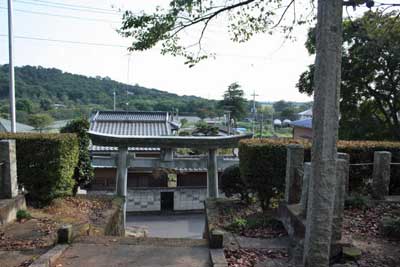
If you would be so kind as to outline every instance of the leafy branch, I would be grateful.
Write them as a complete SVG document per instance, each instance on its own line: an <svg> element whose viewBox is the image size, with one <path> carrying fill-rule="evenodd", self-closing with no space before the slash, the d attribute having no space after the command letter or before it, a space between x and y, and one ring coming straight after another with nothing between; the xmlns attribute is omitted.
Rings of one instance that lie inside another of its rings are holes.
<svg viewBox="0 0 400 267"><path fill-rule="evenodd" d="M299 0L171 0L168 9L157 8L153 14L147 14L143 12L139 14L129 11L125 11L122 20L122 24L118 31L122 36L133 39L129 51L141 51L149 49L161 42L161 53L176 56L182 56L186 59L185 63L191 67L200 61L212 55L206 52L202 45L203 39L212 21L223 14L227 14L229 22L228 27L232 42L246 42L256 33L271 33L279 28L286 38L292 38L292 32L295 26L313 22L315 18L315 8L313 0L304 0L310 4L309 8ZM343 6L356 8L364 5L369 8L378 7L392 8L400 5L396 3L383 3L372 0L343 0ZM187 29L198 31L197 41L190 45L182 45L181 33ZM296 2L300 2L307 12L303 14L296 14ZM293 11L292 19L287 20L289 9Z"/></svg>

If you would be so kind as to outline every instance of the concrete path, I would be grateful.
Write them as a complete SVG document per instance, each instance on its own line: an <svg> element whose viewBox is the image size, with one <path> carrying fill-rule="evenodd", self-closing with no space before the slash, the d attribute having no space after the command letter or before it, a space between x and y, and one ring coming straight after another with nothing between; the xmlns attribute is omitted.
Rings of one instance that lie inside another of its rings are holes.
<svg viewBox="0 0 400 267"><path fill-rule="evenodd" d="M151 237L176 238L182 238L201 239L204 229L205 222L205 218L204 214L175 214L171 215L127 215L127 226L140 227L146 228L148 231L148 236Z"/></svg>
<svg viewBox="0 0 400 267"><path fill-rule="evenodd" d="M175 239L144 239L141 241L140 239L116 238L104 238L92 238L79 240L70 247L52 267L61 266L87 267L91 266L102 267L182 267L210 267L209 250L204 242Z"/></svg>
<svg viewBox="0 0 400 267"><path fill-rule="evenodd" d="M267 239L259 238L253 238L241 236L234 234L230 233L226 233L224 236L224 247L230 248L232 249L245 248L268 249L288 249L290 241L289 242L289 237L271 238Z"/></svg>

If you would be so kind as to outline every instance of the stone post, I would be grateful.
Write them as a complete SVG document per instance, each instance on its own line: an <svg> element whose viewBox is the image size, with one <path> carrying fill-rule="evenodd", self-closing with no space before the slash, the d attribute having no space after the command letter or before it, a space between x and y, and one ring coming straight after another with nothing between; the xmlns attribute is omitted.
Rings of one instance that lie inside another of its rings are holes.
<svg viewBox="0 0 400 267"><path fill-rule="evenodd" d="M214 149L209 149L208 153L207 170L207 196L213 198L217 198L218 196L218 173L217 162L217 158L216 153L217 155L217 149L212 148Z"/></svg>
<svg viewBox="0 0 400 267"><path fill-rule="evenodd" d="M345 180L348 175L348 164L347 160L338 158L337 162L336 177L337 177L335 189L334 210L333 210L332 233L332 242L340 241L342 237L342 231L343 217L344 207L346 188Z"/></svg>
<svg viewBox="0 0 400 267"><path fill-rule="evenodd" d="M383 200L385 196L389 195L390 173L391 153L384 151L375 151L374 154L373 176L372 181L372 195L374 199Z"/></svg>
<svg viewBox="0 0 400 267"><path fill-rule="evenodd" d="M18 194L17 174L16 157L16 145L15 140L0 140L0 183L1 187L0 194L0 198L15 198Z"/></svg>
<svg viewBox="0 0 400 267"><path fill-rule="evenodd" d="M301 212L300 214L304 217L306 217L307 211L307 206L309 187L309 183L311 179L311 164L310 162L306 162L305 164L304 162L304 172L302 184L301 200L300 201Z"/></svg>
<svg viewBox="0 0 400 267"><path fill-rule="evenodd" d="M312 122L313 126L312 147L312 171L309 189L309 193L303 262L306 267L325 267L329 266L332 231L332 225L336 178L337 140L338 131L340 86L341 76L342 42L342 24L343 0L318 0L316 35L316 52L314 78L314 97Z"/></svg>
<svg viewBox="0 0 400 267"><path fill-rule="evenodd" d="M117 176L117 182L116 180L117 188L117 195L123 197L127 196L127 153L128 155L127 147L119 147L118 150L118 155Z"/></svg>
<svg viewBox="0 0 400 267"><path fill-rule="evenodd" d="M345 165L343 166L344 170L345 176L344 175L345 191L345 196L349 195L349 183L350 165L350 155L346 153L338 153L338 159L342 159L346 161L346 163L342 163Z"/></svg>
<svg viewBox="0 0 400 267"><path fill-rule="evenodd" d="M118 150L118 155L117 176L117 182L116 180L117 188L117 196L122 197L123 199L123 229L125 229L126 223L126 213L127 191L127 172L128 149L127 147L119 147Z"/></svg>
<svg viewBox="0 0 400 267"><path fill-rule="evenodd" d="M161 160L164 161L169 161L167 162L173 161L173 149L171 148L164 148L162 149L161 150Z"/></svg>
<svg viewBox="0 0 400 267"><path fill-rule="evenodd" d="M285 200L288 204L292 204L299 203L301 197L302 187L302 180L304 157L304 150L303 146L295 144L291 144L287 146L286 176L285 181Z"/></svg>

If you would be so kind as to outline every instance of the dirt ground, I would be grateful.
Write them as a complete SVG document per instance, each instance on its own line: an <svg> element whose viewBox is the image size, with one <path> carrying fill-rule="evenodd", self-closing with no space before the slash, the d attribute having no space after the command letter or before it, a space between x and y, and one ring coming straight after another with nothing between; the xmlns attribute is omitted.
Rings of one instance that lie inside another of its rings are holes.
<svg viewBox="0 0 400 267"><path fill-rule="evenodd" d="M286 231L283 226L275 217L275 210L270 210L264 213L257 204L247 205L238 201L233 201L228 203L226 202L219 204L218 211L218 227L237 234L241 236L257 238L275 238L287 236ZM240 225L236 224L242 220L244 224Z"/></svg>
<svg viewBox="0 0 400 267"><path fill-rule="evenodd" d="M380 221L383 216L391 214L400 214L400 203L380 203L382 204L373 205L369 207L354 209L346 209L344 218L343 231L344 238L362 251L362 256L357 262L357 266L362 267L373 267L377 266L382 267L396 267L400 266L400 240L396 240L383 236L380 230Z"/></svg>
<svg viewBox="0 0 400 267"><path fill-rule="evenodd" d="M380 227L380 222L383 216L391 214L400 214L400 203L383 203L370 205L362 208L347 208L344 213L343 232L343 238L345 242L351 244L360 249L362 253L360 259L346 262L359 267L400 267L400 240L395 240L382 235ZM255 218L260 215L260 209L254 206L246 207L245 205L238 204L225 207L220 207L219 227L242 236L262 238L280 238L285 236L287 232L281 231L275 227L268 225L265 227L259 225L251 229L238 228L234 229L228 227L233 223L236 218L248 218L247 222ZM288 259L287 251L281 250L240 248L236 249L226 248L225 251L226 258L230 267L243 267L264 266L261 262L267 262L275 259L284 261Z"/></svg>
<svg viewBox="0 0 400 267"><path fill-rule="evenodd" d="M73 225L74 230L77 229L81 235L95 234L99 232L98 227L104 226L107 220L107 216L110 212L112 205L112 200L108 198L68 197L54 200L48 207L41 209L27 208L32 217L31 219L13 222L0 228L0 266L15 267L22 267L27 266L36 258L45 252L55 244L57 237L57 229L63 224L69 223Z"/></svg>

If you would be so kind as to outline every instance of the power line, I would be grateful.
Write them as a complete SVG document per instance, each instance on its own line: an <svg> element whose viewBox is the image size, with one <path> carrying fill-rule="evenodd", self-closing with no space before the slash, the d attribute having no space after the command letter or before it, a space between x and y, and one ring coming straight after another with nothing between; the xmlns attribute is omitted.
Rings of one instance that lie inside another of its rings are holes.
<svg viewBox="0 0 400 267"><path fill-rule="evenodd" d="M74 16L57 14L42 12L32 11L21 9L14 9L14 11L31 14L42 15L56 17L74 19L81 20L98 22L115 23L120 23L120 21L116 21L106 20L94 18L89 18ZM4 7L0 7L0 9L2 9L6 10L8 9Z"/></svg>
<svg viewBox="0 0 400 267"><path fill-rule="evenodd" d="M46 38L27 36L15 35L14 38L19 39L24 39L38 41L42 41L53 42L70 44L83 45L93 46L106 47L123 48L127 48L130 46L116 44L104 43L91 42L77 41L58 39ZM254 59L260 59L265 60L265 57L261 56L253 55L255 56L249 55L243 55L223 54L216 54L217 58L218 56L227 57L245 58ZM0 34L0 37L8 37L8 35L6 34ZM292 60L296 60L294 59L289 59Z"/></svg>
<svg viewBox="0 0 400 267"><path fill-rule="evenodd" d="M91 9L85 9L72 7L62 6L51 4L47 4L34 2L30 2L22 0L15 0L15 2L25 4L37 6L42 6L55 8L68 10L86 12L95 13L111 15L120 15L115 11L116 12L106 11L99 11Z"/></svg>
<svg viewBox="0 0 400 267"><path fill-rule="evenodd" d="M31 2L37 2L49 4L53 5L64 6L69 7L86 9L102 11L117 13L119 13L119 11L118 10L102 8L95 7L82 5L71 4L52 2L53 1L37 0L33 1L31 0ZM19 0L14 0L17 2L19 2Z"/></svg>
<svg viewBox="0 0 400 267"><path fill-rule="evenodd" d="M93 46L110 47L123 48L127 48L127 46L114 44L99 43L91 42L74 41L68 40L55 39L47 38L34 37L24 36L19 36L17 35L13 37L17 39L24 39L40 41L45 41L62 43L75 44L88 45ZM0 37L6 37L9 35L5 34L0 34Z"/></svg>

